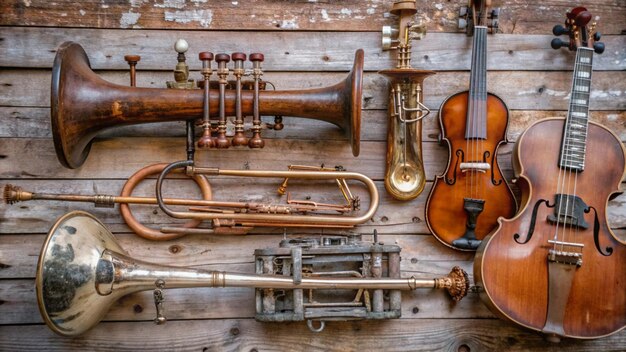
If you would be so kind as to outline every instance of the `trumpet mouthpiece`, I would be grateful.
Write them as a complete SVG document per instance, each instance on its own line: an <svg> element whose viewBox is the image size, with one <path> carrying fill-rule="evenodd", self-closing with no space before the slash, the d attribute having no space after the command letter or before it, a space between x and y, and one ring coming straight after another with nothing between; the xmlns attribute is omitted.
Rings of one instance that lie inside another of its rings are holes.
<svg viewBox="0 0 626 352"><path fill-rule="evenodd" d="M12 184L6 184L4 188L3 195L4 200L5 204L9 204L10 205L24 200L28 200L32 198L32 193L23 191L21 187L10 185Z"/></svg>

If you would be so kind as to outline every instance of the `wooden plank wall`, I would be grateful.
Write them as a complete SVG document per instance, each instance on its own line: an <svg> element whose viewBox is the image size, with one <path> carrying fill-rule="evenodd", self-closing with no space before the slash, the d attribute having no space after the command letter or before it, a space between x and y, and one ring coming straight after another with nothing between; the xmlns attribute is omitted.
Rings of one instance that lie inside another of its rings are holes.
<svg viewBox="0 0 626 352"><path fill-rule="evenodd" d="M429 277L444 274L455 264L471 272L473 255L446 249L430 236L422 215L432 179L445 168L447 151L436 143L438 128L434 118L428 118L424 127L424 157L429 181L424 193L412 202L399 202L386 195L383 184L387 95L385 80L375 72L393 66L393 55L380 52L380 26L396 22L385 14L393 1L314 1L240 0L236 1L178 0L81 1L4 0L0 5L0 181L39 191L118 194L126 178L146 164L184 159L184 124L166 123L122 128L105 133L94 145L86 164L76 171L63 168L55 157L49 122L50 70L57 46L68 39L83 44L93 67L107 81L126 84L128 79L123 54L140 54L138 86L161 87L170 77L176 58L171 46L178 37L190 41L189 61L195 78L200 65L196 60L198 51L265 53L266 78L282 89L325 87L343 79L357 48L365 48L365 73L361 156L353 159L347 142L333 126L312 120L286 119L283 132L264 131L267 144L264 150L236 150L199 152L198 163L222 168L283 169L289 164L340 165L374 178L382 198L376 215L356 232L368 234L376 228L384 242L402 245L402 274ZM93 212L107 224L134 258L207 269L253 272L253 249L274 246L282 237L282 229L258 229L252 234L238 237L192 236L168 242L148 242L132 234L113 209L97 209L81 204L32 202L0 207L0 350L122 350L159 349L217 351L226 350L442 350L453 351L506 350L626 350L626 331L595 341L563 341L559 346L496 319L483 305L474 289L460 304L452 305L442 292L420 291L403 294L403 318L392 321L330 323L322 334L310 333L303 323L270 324L254 322L253 289L167 289L166 309L169 322L164 326L154 326L151 321L155 314L150 292L133 294L116 303L100 325L81 338L59 338L45 327L37 309L33 286L37 257L45 234L56 218L74 208ZM565 116L574 54L550 49L551 26L563 22L564 14L574 3L564 1L502 0L501 34L489 37L489 90L501 96L511 109L510 139L513 143L525 128L542 117ZM456 12L465 1L418 1L419 13L428 22L429 34L414 46L413 67L439 71L425 82L425 103L435 111L446 96L468 87L471 40L456 30ZM610 127L626 142L626 1L600 0L586 4L598 21L607 50L595 59L591 109L593 119ZM216 199L274 200L275 180L256 183L219 179L213 181ZM609 203L610 223L619 236L626 237L626 196L621 195ZM308 185L300 189L297 194L323 200L337 199L332 188ZM152 206L137 213L142 221L154 225L170 223ZM499 160L510 180L512 143L502 148ZM181 179L168 183L179 194L193 196L193 186ZM149 195L153 185L142 185L138 191Z"/></svg>

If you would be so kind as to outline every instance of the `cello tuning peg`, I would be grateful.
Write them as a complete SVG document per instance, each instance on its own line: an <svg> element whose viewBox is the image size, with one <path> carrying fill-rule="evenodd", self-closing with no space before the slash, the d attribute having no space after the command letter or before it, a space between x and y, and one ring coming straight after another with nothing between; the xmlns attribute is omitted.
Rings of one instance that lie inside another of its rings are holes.
<svg viewBox="0 0 626 352"><path fill-rule="evenodd" d="M491 28L491 33L495 34L496 33L498 32L499 26L499 21L497 18L493 18L495 19L492 19L491 23L489 26L490 30Z"/></svg>
<svg viewBox="0 0 626 352"><path fill-rule="evenodd" d="M566 42L558 38L554 38L551 42L551 47L554 49L558 49L565 46L565 47L569 47L569 42Z"/></svg>
<svg viewBox="0 0 626 352"><path fill-rule="evenodd" d="M595 41L599 41L601 37L601 33L599 32L595 32L594 35L594 39Z"/></svg>
<svg viewBox="0 0 626 352"><path fill-rule="evenodd" d="M463 6L459 8L459 17L463 17L467 16L468 12L468 8L467 6Z"/></svg>
<svg viewBox="0 0 626 352"><path fill-rule="evenodd" d="M459 18L458 21L458 28L461 29L466 29L467 27L467 20L464 18Z"/></svg>
<svg viewBox="0 0 626 352"><path fill-rule="evenodd" d="M605 47L604 43L600 42L596 42L593 44L594 52L598 54L602 54L604 52L605 48Z"/></svg>
<svg viewBox="0 0 626 352"><path fill-rule="evenodd" d="M569 34L569 30L564 27L561 25L555 25L553 28L553 34L556 36L560 36L565 34Z"/></svg>

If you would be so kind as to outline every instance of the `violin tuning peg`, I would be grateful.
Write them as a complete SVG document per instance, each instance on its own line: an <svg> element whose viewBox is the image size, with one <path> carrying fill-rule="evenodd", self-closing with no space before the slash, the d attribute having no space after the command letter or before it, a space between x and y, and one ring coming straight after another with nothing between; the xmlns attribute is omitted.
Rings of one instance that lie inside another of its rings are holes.
<svg viewBox="0 0 626 352"><path fill-rule="evenodd" d="M569 47L569 42L565 42L562 40L558 38L554 38L551 42L551 47L556 50L556 49L560 49L562 47Z"/></svg>
<svg viewBox="0 0 626 352"><path fill-rule="evenodd" d="M566 28L561 25L555 25L553 28L553 34L556 36L560 36L566 34L570 33L569 32Z"/></svg>
<svg viewBox="0 0 626 352"><path fill-rule="evenodd" d="M595 41L599 41L601 37L601 33L599 32L595 32L594 35L594 39Z"/></svg>
<svg viewBox="0 0 626 352"><path fill-rule="evenodd" d="M593 46L595 53L600 54L604 53L605 47L604 43L600 42L595 42Z"/></svg>

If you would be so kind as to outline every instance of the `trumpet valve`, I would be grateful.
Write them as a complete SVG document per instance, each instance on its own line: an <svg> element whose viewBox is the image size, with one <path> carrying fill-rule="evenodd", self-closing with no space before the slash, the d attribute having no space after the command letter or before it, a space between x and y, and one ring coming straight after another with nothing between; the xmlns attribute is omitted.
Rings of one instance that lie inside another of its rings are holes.
<svg viewBox="0 0 626 352"><path fill-rule="evenodd" d="M234 66L233 73L236 79L236 93L235 134L232 140L232 146L243 146L248 144L248 138L244 134L244 123L242 113L241 100L241 93L242 89L241 84L241 78L245 73L243 64L246 59L246 54L239 52L237 52L230 55L234 62Z"/></svg>
<svg viewBox="0 0 626 352"><path fill-rule="evenodd" d="M248 143L249 148L255 149L262 148L264 147L265 143L263 139L261 138L260 133L260 128L258 129L253 131L253 135L250 139Z"/></svg>
<svg viewBox="0 0 626 352"><path fill-rule="evenodd" d="M130 72L130 86L135 88L136 84L136 64L140 61L141 57L138 55L125 55L124 57L125 61L129 64Z"/></svg>
<svg viewBox="0 0 626 352"><path fill-rule="evenodd" d="M215 56L215 60L218 64L217 75L218 73L220 88L220 105L219 109L220 113L217 129L217 137L215 141L215 146L219 149L226 149L231 145L230 141L226 136L226 128L225 105L225 90L227 83L227 78L230 71L226 65L230 61L230 57L228 54L220 53Z"/></svg>
<svg viewBox="0 0 626 352"><path fill-rule="evenodd" d="M248 144L248 139L244 134L243 129L240 131L236 130L235 134L232 139L232 145L235 146L244 146Z"/></svg>
<svg viewBox="0 0 626 352"><path fill-rule="evenodd" d="M219 132L218 130L218 135L216 139L215 140L215 147L219 149L224 149L229 148L231 144L230 140L226 137L225 130L225 125L222 131L221 125L220 128Z"/></svg>
<svg viewBox="0 0 626 352"><path fill-rule="evenodd" d="M202 149L215 147L215 144L211 135L211 128L209 112L209 97L210 77L212 73L211 62L215 56L210 52L199 52L199 58L202 63L202 68L201 72L204 79L204 92L203 121L202 125L203 129L203 134L197 143L198 147Z"/></svg>
<svg viewBox="0 0 626 352"><path fill-rule="evenodd" d="M187 89L192 89L195 85L193 80L189 80L189 68L186 63L186 59L185 52L189 49L189 44L183 39L178 39L175 43L174 48L178 54L177 59L178 62L174 70L174 75L175 81L170 81L166 82L168 88Z"/></svg>
<svg viewBox="0 0 626 352"><path fill-rule="evenodd" d="M202 135L197 142L197 146L202 149L211 148L215 147L215 143L211 135L210 129L210 125L209 128L205 128Z"/></svg>

